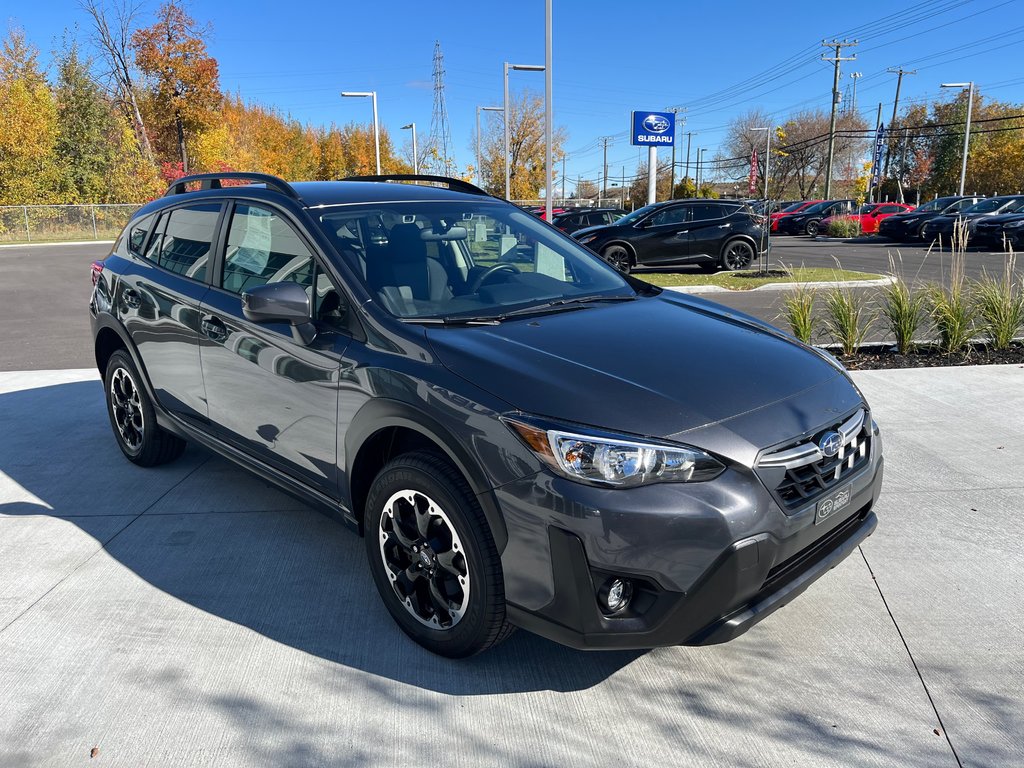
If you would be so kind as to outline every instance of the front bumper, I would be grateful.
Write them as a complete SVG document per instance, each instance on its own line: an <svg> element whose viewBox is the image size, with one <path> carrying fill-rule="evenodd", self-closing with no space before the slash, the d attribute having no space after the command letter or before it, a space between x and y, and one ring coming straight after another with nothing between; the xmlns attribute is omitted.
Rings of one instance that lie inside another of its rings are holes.
<svg viewBox="0 0 1024 768"><path fill-rule="evenodd" d="M762 484L734 469L712 482L695 484L680 495L679 488L667 485L633 489L646 492L610 509L622 491L603 491L551 477L535 485L533 503L545 506L547 526L533 526L529 534L521 526L527 515L518 489L505 487L498 496L510 528L510 542L502 557L518 561L506 565L506 593L509 620L522 627L576 649L637 649L686 644L701 645L731 641L795 597L856 549L878 524L873 509L882 485L883 466L880 441L874 457L852 480L852 494L847 515L814 525L815 505L785 514ZM622 614L605 615L595 597L603 582L612 577L632 580L635 599Z"/></svg>

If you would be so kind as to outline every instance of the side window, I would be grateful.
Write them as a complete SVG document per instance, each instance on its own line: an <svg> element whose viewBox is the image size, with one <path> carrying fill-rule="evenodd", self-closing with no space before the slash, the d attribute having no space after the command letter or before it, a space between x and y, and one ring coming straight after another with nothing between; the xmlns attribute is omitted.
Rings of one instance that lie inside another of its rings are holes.
<svg viewBox="0 0 1024 768"><path fill-rule="evenodd" d="M206 203L173 209L169 215L159 248L159 265L172 272L197 280L205 280L207 264L216 230L216 226L221 207L220 203Z"/></svg>
<svg viewBox="0 0 1024 768"><path fill-rule="evenodd" d="M280 215L265 207L247 204L237 204L231 218L222 274L221 287L238 295L251 288L270 283L292 281L309 289L313 284L314 261L310 252L293 229Z"/></svg>
<svg viewBox="0 0 1024 768"><path fill-rule="evenodd" d="M155 213L129 224L116 247L117 252L123 255L130 253L137 256L143 257L142 248L145 242L146 238L156 219Z"/></svg>
<svg viewBox="0 0 1024 768"><path fill-rule="evenodd" d="M722 206L712 203L699 203L692 206L693 213L692 218L693 221L703 221L711 219L722 218L725 213Z"/></svg>
<svg viewBox="0 0 1024 768"><path fill-rule="evenodd" d="M335 330L344 331L348 330L346 302L341 292L337 290L328 276L321 270L317 269L315 280L314 313L316 319L325 325Z"/></svg>
<svg viewBox="0 0 1024 768"><path fill-rule="evenodd" d="M145 254L143 254L144 258L157 264L159 260L159 254L162 242L163 234L168 218L168 213L162 213L157 221L153 237L151 238Z"/></svg>
<svg viewBox="0 0 1024 768"><path fill-rule="evenodd" d="M677 224L683 223L690 220L690 206L676 206L667 210L659 212L653 216L651 222L652 226L657 226Z"/></svg>
<svg viewBox="0 0 1024 768"><path fill-rule="evenodd" d="M893 205L882 206L875 214L891 214L896 213L902 210L901 206Z"/></svg>

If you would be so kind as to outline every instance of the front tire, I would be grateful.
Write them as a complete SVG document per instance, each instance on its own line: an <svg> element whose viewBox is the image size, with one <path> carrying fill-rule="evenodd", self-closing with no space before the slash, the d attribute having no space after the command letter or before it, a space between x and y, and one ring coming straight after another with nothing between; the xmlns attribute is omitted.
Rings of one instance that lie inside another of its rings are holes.
<svg viewBox="0 0 1024 768"><path fill-rule="evenodd" d="M754 247L748 242L744 240L733 240L726 243L721 256L721 267L726 270L731 271L740 270L748 268L753 261L755 256Z"/></svg>
<svg viewBox="0 0 1024 768"><path fill-rule="evenodd" d="M123 349L113 353L108 362L104 379L104 384L108 414L117 444L127 459L140 466L149 467L171 462L180 457L186 446L185 441L161 428L157 423L154 408L145 389L141 385L141 377L130 356Z"/></svg>
<svg viewBox="0 0 1024 768"><path fill-rule="evenodd" d="M601 256L611 265L624 274L629 274L632 265L632 258L630 252L624 246L618 245L613 245L606 248L601 252Z"/></svg>
<svg viewBox="0 0 1024 768"><path fill-rule="evenodd" d="M505 639L514 629L506 620L503 581L500 560L483 511L464 478L450 463L433 453L417 452L397 456L382 469L371 486L364 510L365 545L371 574L385 606L400 628L413 640L431 652L451 658L462 658L484 651Z"/></svg>
<svg viewBox="0 0 1024 768"><path fill-rule="evenodd" d="M808 236L814 237L818 235L820 228L820 222L816 220L812 220L807 223L805 227L805 231Z"/></svg>

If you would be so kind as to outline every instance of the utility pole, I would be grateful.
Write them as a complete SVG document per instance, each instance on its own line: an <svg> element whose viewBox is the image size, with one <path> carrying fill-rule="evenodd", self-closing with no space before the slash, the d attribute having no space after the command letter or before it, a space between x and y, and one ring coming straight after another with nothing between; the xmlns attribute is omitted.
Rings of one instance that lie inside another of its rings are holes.
<svg viewBox="0 0 1024 768"><path fill-rule="evenodd" d="M850 113L855 114L857 113L856 105L857 83L862 76L862 72L852 72L850 76L853 81L852 94L852 103Z"/></svg>
<svg viewBox="0 0 1024 768"><path fill-rule="evenodd" d="M689 179L690 163L691 141L693 132L687 132L687 150L685 172L684 179Z"/></svg>
<svg viewBox="0 0 1024 768"><path fill-rule="evenodd" d="M598 194L597 205L600 206L602 197L605 193L607 186L608 167L607 158L607 151L608 145L612 137L604 136L600 140L603 144L603 166L602 187Z"/></svg>
<svg viewBox="0 0 1024 768"><path fill-rule="evenodd" d="M567 154L563 151L561 160L562 162L562 169L561 179L562 181L561 188L562 196L561 194L563 205L565 202L566 197L565 180L565 166Z"/></svg>
<svg viewBox="0 0 1024 768"><path fill-rule="evenodd" d="M834 74L827 160L824 198L829 199L831 195L832 171L834 155L837 109L840 98L839 86L840 72L840 62L856 60L856 55L849 57L841 57L842 48L856 46L859 42L846 40L840 41L834 39L830 41L822 41L821 46L831 49L835 49L835 57L822 56L822 60L834 63Z"/></svg>
<svg viewBox="0 0 1024 768"><path fill-rule="evenodd" d="M873 154L873 164L871 170L871 176L869 177L868 190L868 202L875 202L875 188L872 182L876 174L875 164L876 164L881 160ZM882 103L879 103L877 111L876 122L875 137L877 137L881 124Z"/></svg>
<svg viewBox="0 0 1024 768"><path fill-rule="evenodd" d="M916 75L916 70L907 71L901 67L897 68L888 68L886 72L898 75L896 91L893 107L892 115L888 130L889 135L893 137L896 123L898 106L900 95L902 79L905 74ZM892 152L892 146L891 142L887 142L887 148L885 165L882 178L887 178L889 174Z"/></svg>
<svg viewBox="0 0 1024 768"><path fill-rule="evenodd" d="M671 161L670 184L670 199L674 198L674 194L676 171L676 143L673 139ZM678 120L678 113L686 111L686 108L673 107L668 109L674 116L674 120ZM686 118L684 116L683 121L684 126ZM673 135L675 132L675 126L673 126Z"/></svg>

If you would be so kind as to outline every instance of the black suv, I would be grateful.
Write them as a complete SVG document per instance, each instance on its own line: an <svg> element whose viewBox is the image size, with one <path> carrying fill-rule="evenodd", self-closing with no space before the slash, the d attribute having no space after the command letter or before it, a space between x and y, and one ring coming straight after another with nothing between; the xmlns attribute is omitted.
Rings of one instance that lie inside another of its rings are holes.
<svg viewBox="0 0 1024 768"><path fill-rule="evenodd" d="M608 226L584 228L571 235L625 274L635 267L694 264L705 271L746 269L758 258L763 249L764 233L760 218L744 202L700 199L686 199L660 202L636 210Z"/></svg>
<svg viewBox="0 0 1024 768"><path fill-rule="evenodd" d="M484 650L520 626L577 648L629 648L725 642L790 600L847 555L874 529L883 468L881 438L865 401L836 360L751 317L625 276L541 220L466 183L437 177L405 176L291 184L258 173L188 176L133 217L96 274L90 305L95 349L114 437L127 460L146 467L172 461L190 440L226 457L361 532L372 578L387 610L409 636L436 653L457 657ZM500 259L512 243L533 258L513 265ZM221 188L225 177L258 183Z"/></svg>
<svg viewBox="0 0 1024 768"><path fill-rule="evenodd" d="M567 211L553 216L553 225L559 230L569 234L586 227L601 226L615 223L619 219L627 214L625 210L617 208L593 208Z"/></svg>
<svg viewBox="0 0 1024 768"><path fill-rule="evenodd" d="M782 234L798 235L803 234L814 236L818 234L821 221L826 218L853 214L859 207L857 201L850 199L841 199L823 201L791 215L781 217L777 221L777 231Z"/></svg>
<svg viewBox="0 0 1024 768"><path fill-rule="evenodd" d="M934 199L911 211L890 216L879 222L878 235L903 242L922 239L924 226L932 219L943 214L954 214L975 204L984 198L975 196L948 196Z"/></svg>

